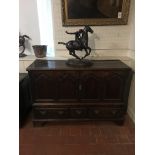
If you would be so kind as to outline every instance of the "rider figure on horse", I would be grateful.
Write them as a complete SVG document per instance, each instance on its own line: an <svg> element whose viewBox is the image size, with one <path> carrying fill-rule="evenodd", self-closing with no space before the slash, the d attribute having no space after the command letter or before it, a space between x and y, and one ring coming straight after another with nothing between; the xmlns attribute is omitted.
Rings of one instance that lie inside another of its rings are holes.
<svg viewBox="0 0 155 155"><path fill-rule="evenodd" d="M70 32L66 31L67 34L74 34L75 36L75 41L76 41L80 43L80 46L84 45L82 43L82 37L84 30L82 29L77 30L79 31L74 32Z"/></svg>

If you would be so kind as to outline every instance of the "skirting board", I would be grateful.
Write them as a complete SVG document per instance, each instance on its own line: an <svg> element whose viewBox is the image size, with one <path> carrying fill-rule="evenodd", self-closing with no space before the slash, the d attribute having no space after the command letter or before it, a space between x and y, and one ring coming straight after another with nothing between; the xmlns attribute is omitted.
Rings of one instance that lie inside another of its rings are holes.
<svg viewBox="0 0 155 155"><path fill-rule="evenodd" d="M128 108L128 111L127 112L134 123L135 123L135 113L132 111L134 110L129 107Z"/></svg>

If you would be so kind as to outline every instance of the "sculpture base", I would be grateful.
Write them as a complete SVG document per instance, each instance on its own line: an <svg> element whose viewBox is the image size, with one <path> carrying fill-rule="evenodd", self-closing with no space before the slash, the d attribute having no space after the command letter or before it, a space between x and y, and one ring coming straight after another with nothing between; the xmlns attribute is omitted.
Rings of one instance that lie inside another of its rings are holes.
<svg viewBox="0 0 155 155"><path fill-rule="evenodd" d="M23 57L28 56L26 54L22 53L21 54L20 52L19 57Z"/></svg>
<svg viewBox="0 0 155 155"><path fill-rule="evenodd" d="M81 59L83 60L75 59L70 59L65 63L69 66L74 67L88 67L93 65L93 62L87 59Z"/></svg>

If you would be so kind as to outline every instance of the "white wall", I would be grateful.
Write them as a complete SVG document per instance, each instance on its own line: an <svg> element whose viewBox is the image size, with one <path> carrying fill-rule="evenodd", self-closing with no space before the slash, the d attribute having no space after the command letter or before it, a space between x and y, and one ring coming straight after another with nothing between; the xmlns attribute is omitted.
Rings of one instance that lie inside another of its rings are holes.
<svg viewBox="0 0 155 155"><path fill-rule="evenodd" d="M135 71L135 1L133 0L131 0L131 6L130 10L129 23L130 30L129 41L129 57L131 58L130 65L132 67L133 71ZM128 112L133 121L135 121L135 72L133 75L133 77L130 89L129 99Z"/></svg>
<svg viewBox="0 0 155 155"><path fill-rule="evenodd" d="M37 6L37 1L35 0L19 0L19 29L21 30L19 30L22 35L26 34L27 35L32 39L31 41L27 42L26 43L26 48L25 53L28 54L33 54L33 51L31 46L36 44L40 44L40 38L39 25L38 21Z"/></svg>

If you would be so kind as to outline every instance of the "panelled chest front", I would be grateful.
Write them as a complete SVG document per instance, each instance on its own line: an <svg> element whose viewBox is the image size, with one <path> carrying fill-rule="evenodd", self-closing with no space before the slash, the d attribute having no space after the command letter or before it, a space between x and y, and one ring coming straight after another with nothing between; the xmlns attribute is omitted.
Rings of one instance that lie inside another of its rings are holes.
<svg viewBox="0 0 155 155"><path fill-rule="evenodd" d="M124 123L123 122L127 110L128 98L131 80L132 74L131 68L126 65L118 60L99 60L93 61L93 65L90 67L76 67L72 68L67 66L64 60L35 60L27 69L31 82L31 88L33 104L33 120L34 124L50 121L73 121L78 120L82 121L87 120L112 120Z"/></svg>

